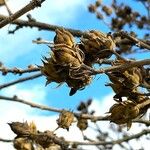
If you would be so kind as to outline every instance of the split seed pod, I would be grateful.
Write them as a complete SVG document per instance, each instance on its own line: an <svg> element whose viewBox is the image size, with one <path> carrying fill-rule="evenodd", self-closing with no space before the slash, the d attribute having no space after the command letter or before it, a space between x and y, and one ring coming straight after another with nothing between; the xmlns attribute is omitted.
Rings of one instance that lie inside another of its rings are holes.
<svg viewBox="0 0 150 150"><path fill-rule="evenodd" d="M55 45L52 49L52 51L54 55L54 60L57 65L66 66L68 66L72 68L79 68L83 62L84 58L84 55L81 50L75 48L71 48L65 45Z"/></svg>
<svg viewBox="0 0 150 150"><path fill-rule="evenodd" d="M30 128L27 122L22 123L18 122L11 122L13 123L8 123L12 131L16 134L17 134L17 137L26 137L30 135L31 133Z"/></svg>
<svg viewBox="0 0 150 150"><path fill-rule="evenodd" d="M92 77L88 76L83 76L81 79L69 78L66 80L67 85L71 88L70 94L69 95L71 96L76 93L77 90L81 90L85 88L85 86L91 83L92 79Z"/></svg>
<svg viewBox="0 0 150 150"><path fill-rule="evenodd" d="M43 65L45 66L39 66L40 69L43 75L45 75L47 79L46 85L52 82L61 83L63 83L65 80L65 76L64 74L60 74L60 73L62 70L62 68L54 64L53 59L51 58L47 58L45 57L43 61Z"/></svg>
<svg viewBox="0 0 150 150"><path fill-rule="evenodd" d="M60 114L58 119L57 122L58 126L61 128L69 130L69 128L73 122L74 120L74 114L73 113L69 111L63 110Z"/></svg>
<svg viewBox="0 0 150 150"><path fill-rule="evenodd" d="M81 44L79 46L83 51L85 53L86 63L88 64L89 59L90 60L92 64L93 63L98 59L100 59L109 58L112 54L111 50L115 48L115 44L111 37L106 34L103 33L98 31L92 30L89 32L87 32L87 36L83 36L81 39Z"/></svg>
<svg viewBox="0 0 150 150"><path fill-rule="evenodd" d="M18 150L33 150L34 149L31 141L25 138L16 138L18 139L14 139L13 144L14 148L16 148Z"/></svg>
<svg viewBox="0 0 150 150"><path fill-rule="evenodd" d="M68 46L73 47L74 45L74 38L72 34L68 31L62 28L63 29L56 29L55 33L56 31L56 34L54 38L54 44L64 44Z"/></svg>
<svg viewBox="0 0 150 150"><path fill-rule="evenodd" d="M123 124L127 124L127 129L129 130L132 124L132 120L136 118L136 116L137 118L140 112L138 106L133 102L128 100L126 101L115 104L110 108L109 113L111 114L109 120L110 118L110 121L120 125Z"/></svg>

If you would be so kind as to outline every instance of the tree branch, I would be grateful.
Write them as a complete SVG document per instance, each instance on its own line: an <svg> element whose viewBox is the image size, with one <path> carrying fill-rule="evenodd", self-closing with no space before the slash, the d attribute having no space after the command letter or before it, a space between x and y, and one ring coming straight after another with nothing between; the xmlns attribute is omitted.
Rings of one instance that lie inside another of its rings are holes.
<svg viewBox="0 0 150 150"><path fill-rule="evenodd" d="M32 0L31 2L21 9L9 17L5 19L0 22L0 28L1 28L10 23L16 19L23 15L27 12L35 8L36 7L40 7L41 5L45 0Z"/></svg>
<svg viewBox="0 0 150 150"><path fill-rule="evenodd" d="M38 28L40 30L55 31L56 29L60 29L64 28L64 29L69 31L70 32L75 36L80 37L85 34L83 33L85 32L80 31L82 30L78 30L67 28L65 28L62 26L47 24L42 22L34 21L27 21L19 19L16 20L14 20L14 21L10 23L13 24L20 26L31 27L31 28L34 27ZM0 15L0 20L6 19L9 17L2 15Z"/></svg>
<svg viewBox="0 0 150 150"><path fill-rule="evenodd" d="M27 69L22 69L14 67L14 68L11 69L9 68L4 67L6 66L2 67L4 66L0 67L0 70L4 76L5 75L8 73L18 74L21 75L25 73L29 73L33 72L40 71L40 69L36 67L32 67Z"/></svg>
<svg viewBox="0 0 150 150"><path fill-rule="evenodd" d="M149 65L150 63L150 59L144 59L146 60L134 61L130 61L124 64L116 66L108 67L109 68L104 68L97 70L93 70L95 69L91 70L91 74L93 75L100 74L113 71L123 71L129 69L133 67L137 67L145 65Z"/></svg>
<svg viewBox="0 0 150 150"><path fill-rule="evenodd" d="M40 73L37 74L33 75L28 77L22 78L19 79L5 84L1 85L0 86L0 90L7 87L11 86L15 84L20 83L25 81L34 79L39 77L43 75Z"/></svg>
<svg viewBox="0 0 150 150"><path fill-rule="evenodd" d="M50 107L44 105L38 104L31 102L21 99L20 100L17 96L9 97L0 95L0 100L5 100L14 102L18 102L29 106L33 108L37 108L42 110L51 111L55 112L60 113L64 110L62 109L61 109ZM74 112L74 114L76 117L80 117L86 119L90 119L90 120L95 122L96 121L109 121L109 115L103 116L95 116L88 114L83 114ZM141 119L136 119L132 122L137 122L142 123L146 125L150 125L150 121L148 121Z"/></svg>

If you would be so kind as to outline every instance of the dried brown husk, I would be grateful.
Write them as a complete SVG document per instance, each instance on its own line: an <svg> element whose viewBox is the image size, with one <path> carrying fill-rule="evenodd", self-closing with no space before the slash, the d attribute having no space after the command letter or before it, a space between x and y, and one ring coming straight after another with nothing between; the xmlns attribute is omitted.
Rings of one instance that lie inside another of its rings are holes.
<svg viewBox="0 0 150 150"><path fill-rule="evenodd" d="M26 138L16 138L18 139L14 139L13 144L14 148L18 150L34 150L34 148L31 140L30 140Z"/></svg>
<svg viewBox="0 0 150 150"><path fill-rule="evenodd" d="M140 110L137 104L132 101L128 100L126 100L126 101L114 104L110 109L109 112L111 114L109 120L110 118L110 121L120 125L123 124L127 124L128 130L131 126L132 122L133 119L137 118L140 114Z"/></svg>
<svg viewBox="0 0 150 150"><path fill-rule="evenodd" d="M88 59L90 59L91 62L95 62L98 58L99 59L109 58L112 54L111 50L115 48L115 44L110 35L109 37L108 35L101 32L94 30L90 30L92 31L87 32L87 36L83 36L81 39L81 44L79 44L79 46L83 51L85 53L85 57L87 62L85 63L88 63Z"/></svg>
<svg viewBox="0 0 150 150"><path fill-rule="evenodd" d="M84 54L83 53L80 49L76 48L71 48L65 45L55 45L52 49L53 54L53 58L56 64L63 66L69 66L71 68L79 68L83 62L84 58Z"/></svg>
<svg viewBox="0 0 150 150"><path fill-rule="evenodd" d="M92 77L88 76L83 76L82 78L78 79L72 78L68 78L66 81L67 85L71 88L70 95L71 96L76 93L77 90L81 90L85 88L85 86L89 85L91 83L92 79Z"/></svg>
<svg viewBox="0 0 150 150"><path fill-rule="evenodd" d="M55 64L52 57L51 58L47 58L45 57L43 61L43 66L39 66L40 69L43 75L45 75L47 79L46 85L52 82L61 83L63 83L65 80L65 76L66 76L62 68L62 67L59 66Z"/></svg>
<svg viewBox="0 0 150 150"><path fill-rule="evenodd" d="M56 31L56 34L54 38L54 44L64 44L69 46L72 47L74 46L74 38L72 34L68 31L62 28L63 29L56 29L55 33Z"/></svg>
<svg viewBox="0 0 150 150"><path fill-rule="evenodd" d="M27 122L22 123L18 122L14 122L10 123L7 124L9 124L11 129L17 136L18 137L28 137L31 133L30 127Z"/></svg>
<svg viewBox="0 0 150 150"><path fill-rule="evenodd" d="M57 119L57 123L59 127L60 128L61 128L69 130L69 128L73 122L74 120L74 114L73 113L69 111L63 110L60 114L58 120Z"/></svg>

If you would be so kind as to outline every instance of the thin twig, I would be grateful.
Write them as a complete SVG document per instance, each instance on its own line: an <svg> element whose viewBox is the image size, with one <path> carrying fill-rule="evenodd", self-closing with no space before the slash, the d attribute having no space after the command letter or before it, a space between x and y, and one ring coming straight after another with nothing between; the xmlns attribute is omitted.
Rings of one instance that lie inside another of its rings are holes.
<svg viewBox="0 0 150 150"><path fill-rule="evenodd" d="M11 14L12 16L12 13L8 6L6 2L6 0L4 0L4 3L7 10L10 16Z"/></svg>
<svg viewBox="0 0 150 150"><path fill-rule="evenodd" d="M141 48L145 48L149 50L150 50L150 45L149 45L146 43L145 43L142 41L138 39L137 38L130 35L126 32L122 31L121 31L117 33L115 33L113 34L117 34L132 41L136 44L136 46L140 47Z"/></svg>
<svg viewBox="0 0 150 150"><path fill-rule="evenodd" d="M41 22L36 21L32 22L33 21L27 21L19 19L16 20L15 19L12 23L11 21L11 24L15 24L20 26L31 27L31 28L34 27L38 28L40 30L55 31L57 29L61 29L63 28L67 30L73 34L75 36L80 37L85 34L85 33L80 30L77 30L69 28L65 28L62 26L53 25ZM8 19L8 17L0 14L0 20L7 19Z"/></svg>
<svg viewBox="0 0 150 150"><path fill-rule="evenodd" d="M35 8L36 7L40 7L41 5L45 0L32 0L31 2L21 9L9 17L5 19L0 22L0 28L4 27L5 26L13 21L26 13L31 10Z"/></svg>
<svg viewBox="0 0 150 150"><path fill-rule="evenodd" d="M100 74L113 71L122 71L135 67L137 67L145 65L149 65L150 63L150 59L144 59L146 60L134 61L130 61L126 63L121 65L115 66L110 67L97 70L91 69L91 73L89 73L93 75Z"/></svg>
<svg viewBox="0 0 150 150"><path fill-rule="evenodd" d="M15 68L17 67L13 68L0 67L0 70L4 76L5 75L8 73L12 73L16 75L17 74L21 75L25 73L29 73L39 71L40 69L36 67L28 68L29 69L25 69Z"/></svg>
<svg viewBox="0 0 150 150"><path fill-rule="evenodd" d="M10 101L17 102L24 104L25 104L31 107L36 108L43 110L51 111L56 112L62 112L62 110L56 108L52 108L47 106L42 105L33 103L22 99L20 99L16 96L12 97L0 96L0 100L6 100Z"/></svg>
<svg viewBox="0 0 150 150"><path fill-rule="evenodd" d="M17 80L4 84L0 85L0 90L7 87L11 86L15 84L20 83L25 81L34 79L42 76L42 74L40 73L27 77L21 78Z"/></svg>
<svg viewBox="0 0 150 150"><path fill-rule="evenodd" d="M6 139L0 138L0 142L13 142L13 140Z"/></svg>

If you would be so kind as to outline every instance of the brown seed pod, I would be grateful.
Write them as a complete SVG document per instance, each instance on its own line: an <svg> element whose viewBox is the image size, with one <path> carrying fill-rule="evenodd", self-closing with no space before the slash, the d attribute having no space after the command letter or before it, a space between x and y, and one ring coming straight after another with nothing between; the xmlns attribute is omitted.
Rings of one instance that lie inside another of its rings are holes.
<svg viewBox="0 0 150 150"><path fill-rule="evenodd" d="M80 118L77 118L77 126L81 131L86 130L88 126L88 122L87 119L82 118L78 117Z"/></svg>
<svg viewBox="0 0 150 150"><path fill-rule="evenodd" d="M109 58L112 54L111 50L115 48L115 44L112 39L110 35L109 37L108 35L98 31L92 30L89 32L87 32L87 35L89 36L83 36L81 39L81 44L79 46L85 54L85 64L88 64L88 61L91 61L91 63L97 61L98 57L100 59Z"/></svg>
<svg viewBox="0 0 150 150"><path fill-rule="evenodd" d="M57 65L66 66L68 66L72 68L79 68L83 62L84 58L84 56L83 52L79 49L75 48L71 48L65 45L55 45L52 49L54 55L53 59Z"/></svg>
<svg viewBox="0 0 150 150"><path fill-rule="evenodd" d="M134 67L134 68L129 69L123 72L124 77L125 75L124 85L128 87L127 88L133 89L140 85L142 81L142 78L141 71L138 67Z"/></svg>
<svg viewBox="0 0 150 150"><path fill-rule="evenodd" d="M65 76L67 76L63 73L62 72L63 68L62 70L62 67L56 65L53 60L53 57L49 58L47 58L45 57L43 61L43 66L39 66L40 69L43 75L45 75L47 79L46 85L52 82L61 83L63 83L65 80Z"/></svg>
<svg viewBox="0 0 150 150"><path fill-rule="evenodd" d="M70 94L69 95L71 96L76 93L77 90L81 90L84 89L85 86L91 83L92 79L92 77L88 76L83 76L81 79L69 78L66 80L67 85L71 88Z"/></svg>
<svg viewBox="0 0 150 150"><path fill-rule="evenodd" d="M43 148L47 148L51 145L54 144L53 137L55 137L54 133L50 131L46 131L44 132L38 132L38 134L36 134L35 138L34 136L34 141L38 144L42 146Z"/></svg>
<svg viewBox="0 0 150 150"><path fill-rule="evenodd" d="M32 144L32 141L26 138L16 138L18 139L14 139L13 144L14 148L16 148L18 150L33 150L34 148Z"/></svg>
<svg viewBox="0 0 150 150"><path fill-rule="evenodd" d="M62 28L63 29L56 29L55 33L56 31L56 34L54 38L54 44L64 44L69 46L72 47L74 46L74 38L72 34L68 31Z"/></svg>
<svg viewBox="0 0 150 150"><path fill-rule="evenodd" d="M8 123L12 131L16 134L17 134L17 137L26 137L30 135L31 133L30 127L29 126L27 122L22 123L18 122L11 122L13 123Z"/></svg>
<svg viewBox="0 0 150 150"><path fill-rule="evenodd" d="M69 128L73 122L74 120L74 114L73 113L69 111L63 110L60 114L58 119L57 122L58 126L61 128L69 130Z"/></svg>
<svg viewBox="0 0 150 150"><path fill-rule="evenodd" d="M131 126L133 118L134 120L137 116L138 118L138 116L140 112L138 107L137 104L132 101L128 100L126 101L114 104L111 108L110 107L109 113L111 113L110 118L109 118L111 122L113 122L120 125L121 124L125 124L127 123L128 130Z"/></svg>

